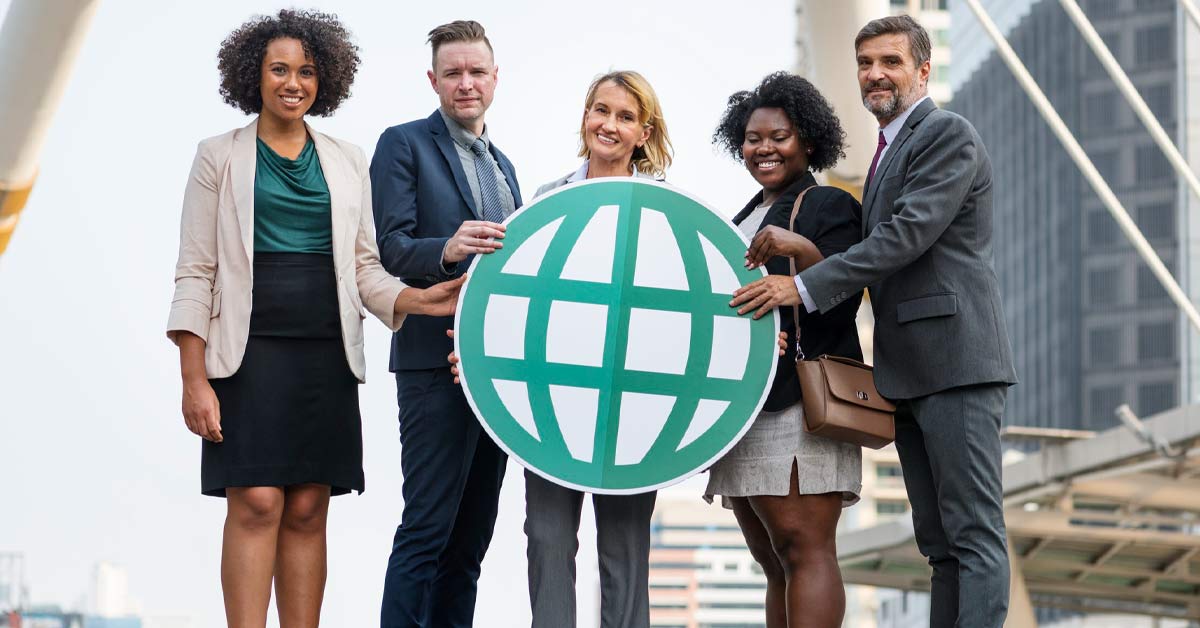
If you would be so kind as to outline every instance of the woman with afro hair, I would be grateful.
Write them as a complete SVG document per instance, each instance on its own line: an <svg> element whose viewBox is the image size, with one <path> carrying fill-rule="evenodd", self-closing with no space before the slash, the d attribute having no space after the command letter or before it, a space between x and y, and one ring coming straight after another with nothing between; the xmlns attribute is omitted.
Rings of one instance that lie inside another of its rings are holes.
<svg viewBox="0 0 1200 628"><path fill-rule="evenodd" d="M326 523L330 496L363 490L362 442L357 385L364 380L363 318L368 311L394 331L408 313L442 316L453 313L462 279L423 290L406 286L381 267L376 246L367 163L363 150L308 127L305 115L329 116L348 96L360 59L346 29L330 14L286 10L250 20L227 36L219 51L220 93L226 102L255 118L246 126L200 142L184 194L179 255L167 335L179 347L185 424L202 439L201 493L228 498L220 568L228 626L264 627L273 584L281 626L317 626L326 577Z"/></svg>
<svg viewBox="0 0 1200 628"><path fill-rule="evenodd" d="M799 345L802 360L826 354L862 359L855 321L861 293L823 315L782 307L778 315L789 338L797 338L782 357L764 408L742 440L711 468L705 499L720 495L724 506L733 510L750 550L767 577L766 610L767 628L840 627L846 599L835 552L835 532L841 509L857 502L861 484L861 453L858 446L804 432L799 382L793 365ZM766 266L769 281L791 282L794 273L861 241L861 206L849 193L837 188L818 185L812 173L832 167L843 155L844 132L828 101L806 79L783 72L768 75L754 90L733 93L713 138L715 143L743 164L761 188L733 220L752 242L746 255L748 267ZM755 309L747 304L738 314L747 314Z"/></svg>

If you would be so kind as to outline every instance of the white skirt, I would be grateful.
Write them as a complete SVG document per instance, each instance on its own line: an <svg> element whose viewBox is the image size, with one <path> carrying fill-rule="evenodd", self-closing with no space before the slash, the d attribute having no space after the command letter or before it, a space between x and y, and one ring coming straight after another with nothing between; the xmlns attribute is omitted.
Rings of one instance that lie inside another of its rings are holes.
<svg viewBox="0 0 1200 628"><path fill-rule="evenodd" d="M861 448L856 445L804 432L802 403L797 403L779 412L762 411L740 441L709 469L709 479L704 499L711 503L715 495L722 495L722 506L732 508L727 498L765 495L784 496L789 495L792 466L796 465L799 494L841 493L844 507L857 503L861 489Z"/></svg>

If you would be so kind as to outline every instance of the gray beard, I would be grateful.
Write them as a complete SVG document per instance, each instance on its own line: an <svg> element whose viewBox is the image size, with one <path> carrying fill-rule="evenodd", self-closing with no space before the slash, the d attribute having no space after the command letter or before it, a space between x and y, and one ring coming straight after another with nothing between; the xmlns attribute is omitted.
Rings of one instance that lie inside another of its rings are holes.
<svg viewBox="0 0 1200 628"><path fill-rule="evenodd" d="M865 95L863 98L863 105L878 119L892 119L905 110L911 105L915 95L911 89L909 93L902 94L896 93L892 98L885 101L877 106L873 106Z"/></svg>

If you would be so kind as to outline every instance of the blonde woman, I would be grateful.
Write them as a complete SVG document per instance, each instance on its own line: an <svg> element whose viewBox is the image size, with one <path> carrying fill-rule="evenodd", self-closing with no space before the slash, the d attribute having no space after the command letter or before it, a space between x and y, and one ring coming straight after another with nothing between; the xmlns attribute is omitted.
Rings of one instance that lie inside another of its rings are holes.
<svg viewBox="0 0 1200 628"><path fill-rule="evenodd" d="M575 171L538 189L535 197L572 182L605 177L662 178L671 162L672 148L659 101L651 85L639 73L619 70L596 78L588 89L580 127L582 164ZM526 470L526 520L524 528L528 539L529 586L534 628L568 628L576 625L575 586L577 539L584 493L552 483ZM648 599L648 569L650 542L650 523L657 492L632 495L593 495L601 585L601 626L605 628L640 628L649 626Z"/></svg>

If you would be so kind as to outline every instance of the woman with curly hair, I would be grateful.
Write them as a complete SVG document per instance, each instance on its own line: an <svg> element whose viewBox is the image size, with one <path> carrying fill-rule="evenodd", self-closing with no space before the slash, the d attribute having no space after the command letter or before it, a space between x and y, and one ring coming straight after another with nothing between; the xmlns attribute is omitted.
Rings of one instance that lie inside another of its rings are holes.
<svg viewBox="0 0 1200 628"><path fill-rule="evenodd" d="M720 495L724 506L733 510L751 552L767 577L766 607L768 628L838 627L844 615L845 596L835 551L836 527L842 508L857 502L861 484L861 454L859 447L804 432L799 382L792 364L797 357L797 346L790 346L781 360L764 408L742 440L711 468L705 499ZM843 154L844 133L830 105L811 83L800 77L783 72L768 75L754 90L734 93L712 139L745 167L761 188L733 220L752 241L746 255L748 267L767 266L769 281L792 282L792 274L826 257L843 251L861 240L861 206L850 194L837 188L818 185L812 173L832 167ZM855 321L861 293L825 314L798 312L799 330L795 329L793 308L781 308L780 318L790 338L797 337L802 359L827 354L862 359ZM793 210L797 209L794 226L789 228ZM746 306L738 314L754 311Z"/></svg>
<svg viewBox="0 0 1200 628"><path fill-rule="evenodd" d="M245 23L226 38L219 51L220 92L226 103L257 117L246 126L200 142L185 191L175 289L166 335L179 347L185 424L202 439L201 493L228 498L220 571L229 626L265 626L273 582L281 626L317 626L326 578L326 523L330 496L363 490L362 442L357 385L364 380L363 328L364 308L394 331L408 313L447 315L453 313L462 279L423 290L404 286L380 265L375 240L367 162L361 148L315 131L305 123L306 114L330 116L347 97L360 59L347 31L332 14L286 10Z"/></svg>

